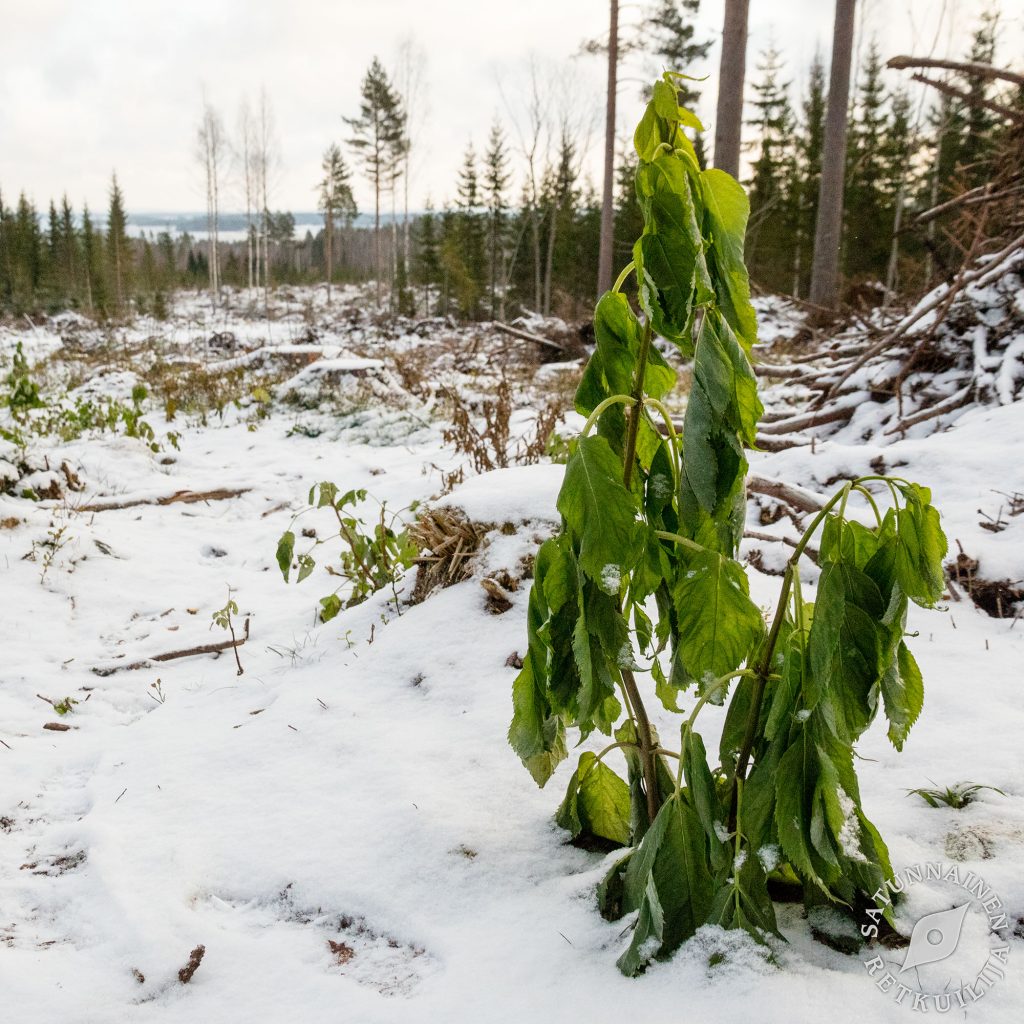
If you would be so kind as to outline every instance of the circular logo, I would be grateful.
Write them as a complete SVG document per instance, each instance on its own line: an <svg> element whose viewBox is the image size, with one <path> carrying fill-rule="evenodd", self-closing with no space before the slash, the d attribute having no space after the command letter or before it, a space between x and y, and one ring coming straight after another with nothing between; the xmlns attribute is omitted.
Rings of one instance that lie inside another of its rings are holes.
<svg viewBox="0 0 1024 1024"><path fill-rule="evenodd" d="M965 868L938 862L907 867L890 878L873 896L876 906L867 911L860 932L865 939L878 938L882 920L890 914L897 894L905 894L915 887L915 903L935 908L915 920L908 945L902 950L877 952L863 963L878 990L898 1004L919 1012L959 1010L978 1002L1006 973L1009 954L1009 921L999 897L983 879Z"/></svg>

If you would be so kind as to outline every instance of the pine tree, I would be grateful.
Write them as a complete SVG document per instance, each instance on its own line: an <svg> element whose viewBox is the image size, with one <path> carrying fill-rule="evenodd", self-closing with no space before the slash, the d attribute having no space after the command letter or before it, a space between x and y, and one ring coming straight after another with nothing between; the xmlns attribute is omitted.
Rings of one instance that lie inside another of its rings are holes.
<svg viewBox="0 0 1024 1024"><path fill-rule="evenodd" d="M359 156L367 176L374 189L374 244L377 302L380 306L383 269L380 232L381 196L386 187L393 184L398 171L395 165L400 164L405 136L405 117L400 99L378 58L375 57L362 83L360 112L355 118L343 118L353 132L349 142Z"/></svg>
<svg viewBox="0 0 1024 1024"><path fill-rule="evenodd" d="M125 310L132 282L132 261L130 245L126 230L126 217L123 194L114 173L112 177L107 225L106 247L107 251L107 274L110 284L109 292L111 308L115 315L121 315Z"/></svg>
<svg viewBox="0 0 1024 1024"><path fill-rule="evenodd" d="M751 102L757 116L749 123L757 130L757 156L753 163L749 190L750 206L750 224L747 237L748 260L752 277L760 284L773 290L786 291L791 285L791 258L796 217L793 186L796 179L796 152L793 144L794 118L788 95L789 83L780 80L783 65L780 53L773 48L763 51L757 69L760 76L753 86L754 98Z"/></svg>
<svg viewBox="0 0 1024 1024"><path fill-rule="evenodd" d="M324 215L324 245L327 285L327 300L330 304L333 275L333 257L335 229L338 225L347 230L358 213L350 182L350 173L345 163L340 148L333 143L325 152L322 162L323 177L318 186L318 208Z"/></svg>
<svg viewBox="0 0 1024 1024"><path fill-rule="evenodd" d="M499 120L495 119L492 126L484 159L485 165L483 186L488 222L487 246L490 275L490 314L503 320L505 316L504 286L508 227L508 209L507 190L511 181L507 143ZM499 279L502 283L501 299L499 304Z"/></svg>
<svg viewBox="0 0 1024 1024"><path fill-rule="evenodd" d="M667 70L676 71L696 77L699 66L707 57L713 42L711 38L701 41L696 38L696 28L700 7L700 0L656 0L645 22L645 36L653 41L653 52ZM680 104L691 109L696 107L700 98L699 83L683 79L676 82Z"/></svg>

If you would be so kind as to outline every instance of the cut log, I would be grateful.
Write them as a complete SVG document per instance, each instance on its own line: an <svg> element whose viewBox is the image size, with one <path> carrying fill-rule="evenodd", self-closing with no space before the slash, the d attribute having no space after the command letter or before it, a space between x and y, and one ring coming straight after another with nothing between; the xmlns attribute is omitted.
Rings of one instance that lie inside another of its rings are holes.
<svg viewBox="0 0 1024 1024"><path fill-rule="evenodd" d="M499 321L493 321L493 327L497 330L519 339L532 342L564 354L569 354L569 349L565 346L535 334L511 326Z"/></svg>
<svg viewBox="0 0 1024 1024"><path fill-rule="evenodd" d="M851 404L820 412L815 412L769 423L761 427L761 434L785 434L837 422L844 422L852 417L857 405Z"/></svg>
<svg viewBox="0 0 1024 1024"><path fill-rule="evenodd" d="M803 512L812 513L820 511L828 499L824 496L801 487L751 473L747 478L747 488L749 493L760 494L780 500Z"/></svg>

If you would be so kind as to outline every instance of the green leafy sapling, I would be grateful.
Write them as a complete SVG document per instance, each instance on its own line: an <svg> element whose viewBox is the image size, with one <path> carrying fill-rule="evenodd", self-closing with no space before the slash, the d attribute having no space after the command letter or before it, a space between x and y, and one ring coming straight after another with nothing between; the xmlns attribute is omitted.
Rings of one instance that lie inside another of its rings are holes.
<svg viewBox="0 0 1024 1024"><path fill-rule="evenodd" d="M891 873L885 844L862 810L853 746L882 708L893 745L900 750L923 705L922 675L904 640L908 601L931 607L943 594L942 558L947 546L927 489L900 478L870 476L848 481L813 519L786 565L778 605L767 626L736 555L745 522L747 459L762 409L751 361L756 327L743 251L749 204L739 183L719 169L702 170L684 128L699 128L697 117L677 104L677 76L667 72L656 84L636 134L636 192L645 223L631 261L595 310L596 347L576 393L576 410L588 419L568 459L557 503L562 529L539 548L528 608L528 652L514 686L510 742L541 787L567 755L568 730L610 737L603 751L582 753L556 820L576 838L629 848L598 888L599 906L609 920L636 913L630 944L618 961L625 974L639 973L653 957L665 957L704 924L744 929L760 943L778 932L768 876L801 882L807 904L826 903L846 913L862 906ZM679 748L672 751L650 723L638 673L650 673L654 695L673 713L687 691L697 698L680 727ZM693 363L693 380L680 436L663 402L677 376L653 342L657 335ZM696 724L703 707L729 701L714 771ZM798 570L801 555L817 534L821 569L816 602L805 599ZM865 500L875 523L869 528L846 514L851 498ZM626 759L625 779L604 762L613 749ZM622 292L631 274L636 280L635 306ZM891 499L883 513L878 493Z"/></svg>
<svg viewBox="0 0 1024 1024"><path fill-rule="evenodd" d="M966 782L962 782L944 787L925 787L908 790L908 795L914 795L918 796L933 808L944 806L959 810L965 808L976 800L979 793L986 790L1005 796L1005 792L997 787L981 784Z"/></svg>
<svg viewBox="0 0 1024 1024"><path fill-rule="evenodd" d="M231 648L235 656L238 677L245 673L240 660L239 649L242 642L236 636L234 628L233 616L237 616L239 611L237 604L231 596L232 590L229 586L227 603L222 607L212 613L212 623L229 632L231 639ZM245 636L248 637L248 620L245 622Z"/></svg>
<svg viewBox="0 0 1024 1024"><path fill-rule="evenodd" d="M389 513L386 503L380 503L374 520L369 523L355 513L354 508L367 500L367 491L355 488L342 494L334 483L325 480L309 489L308 508L298 513L278 542L276 559L285 581L289 582L292 570L297 569L297 582L301 582L312 573L316 565L313 552L330 538L320 538L314 530L303 531L313 541L307 550L296 554L295 524L299 517L314 509L330 508L335 518L337 535L342 544L339 568L327 564L326 572L342 581L334 591L320 600L319 620L326 623L335 617L343 608L357 605L381 589L390 587L396 608L399 601L398 583L417 558L418 550L402 521L402 513L416 511L416 503L398 513ZM348 596L343 599L341 591L346 588Z"/></svg>

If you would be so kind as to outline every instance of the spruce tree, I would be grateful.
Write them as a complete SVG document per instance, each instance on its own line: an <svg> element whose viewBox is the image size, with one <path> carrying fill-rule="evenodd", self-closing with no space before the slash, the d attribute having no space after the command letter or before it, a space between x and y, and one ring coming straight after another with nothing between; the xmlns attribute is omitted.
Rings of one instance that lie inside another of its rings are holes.
<svg viewBox="0 0 1024 1024"><path fill-rule="evenodd" d="M645 23L645 35L654 41L653 52L665 69L679 72L696 77L711 48L713 41L710 37L704 40L698 38L696 28L700 7L700 0L655 0ZM692 110L697 108L700 97L699 82L679 78L676 85L680 105ZM700 163L704 166L704 141L702 133L696 133L693 139Z"/></svg>
<svg viewBox="0 0 1024 1024"><path fill-rule="evenodd" d="M432 315L431 288L441 280L441 271L437 219L431 202L428 198L424 212L415 222L415 280L423 289L423 304L424 314L428 316Z"/></svg>
<svg viewBox="0 0 1024 1024"><path fill-rule="evenodd" d="M891 243L893 209L885 192L885 139L887 124L886 100L881 57L877 44L873 41L868 50L861 73L861 82L850 127L845 180L843 262L845 276L854 281L879 281L883 278Z"/></svg>
<svg viewBox="0 0 1024 1024"><path fill-rule="evenodd" d="M455 231L448 254L449 267L459 300L460 307L465 317L476 318L479 314L479 303L486 271L485 248L485 230L482 211L483 203L476 154L473 144L469 142L459 172L456 193L457 216L455 222Z"/></svg>
<svg viewBox="0 0 1024 1024"><path fill-rule="evenodd" d="M793 294L798 297L808 295L810 283L810 270L820 188L826 102L825 72L820 53L816 52L810 68L807 89L802 105L800 131L797 144L798 178L796 200L796 224L793 260Z"/></svg>
<svg viewBox="0 0 1024 1024"><path fill-rule="evenodd" d="M492 125L484 160L485 165L483 187L487 216L487 242L490 277L490 314L504 320L504 288L499 303L498 292L499 279L504 284L508 227L508 209L507 190L511 181L507 143L499 120L495 119Z"/></svg>
<svg viewBox="0 0 1024 1024"><path fill-rule="evenodd" d="M358 212L350 183L350 174L338 145L332 144L325 152L322 162L323 177L318 185L318 208L324 215L324 246L327 287L327 301L330 302L334 268L333 260L335 230L340 225L344 230L350 227Z"/></svg>
<svg viewBox="0 0 1024 1024"><path fill-rule="evenodd" d="M79 271L80 258L78 233L75 226L73 210L66 194L62 198L60 217L60 233L59 260L61 277L64 283L65 294L78 306L81 302Z"/></svg>
<svg viewBox="0 0 1024 1024"><path fill-rule="evenodd" d="M84 203L82 218L82 247L86 309L91 313L98 309L104 309L106 296L104 266L101 251L101 242L94 228L88 206Z"/></svg>
<svg viewBox="0 0 1024 1024"><path fill-rule="evenodd" d="M126 215L123 195L114 173L112 177L107 224L106 249L107 253L107 276L110 283L109 290L109 298L111 310L115 315L120 315L125 311L132 282L132 255L126 229Z"/></svg>
<svg viewBox="0 0 1024 1024"><path fill-rule="evenodd" d="M793 143L794 119L788 95L789 83L781 80L783 67L780 53L773 47L762 52L758 66L759 78L753 85L754 99L750 102L757 115L749 122L757 131L756 150L749 187L750 205L750 224L747 237L748 260L751 276L761 285L772 290L785 291L791 287L791 262L796 215L794 184L796 180L796 151Z"/></svg>

